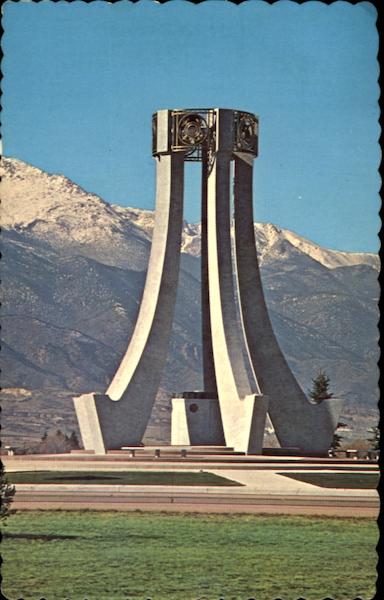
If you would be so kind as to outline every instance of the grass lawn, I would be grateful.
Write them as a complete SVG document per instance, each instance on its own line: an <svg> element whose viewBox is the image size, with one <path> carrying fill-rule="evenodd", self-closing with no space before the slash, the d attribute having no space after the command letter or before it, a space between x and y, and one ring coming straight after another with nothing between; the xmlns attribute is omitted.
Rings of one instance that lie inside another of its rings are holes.
<svg viewBox="0 0 384 600"><path fill-rule="evenodd" d="M71 511L24 511L11 516L6 527L2 547L3 592L8 599L86 600L220 600L271 600L278 598L293 600L303 597L307 600L321 600L329 596L334 600L351 600L359 596L365 600L372 598L375 592L377 527L374 519L320 518L296 516L170 514L166 513Z"/></svg>
<svg viewBox="0 0 384 600"><path fill-rule="evenodd" d="M115 472L92 471L88 472L84 471L33 471L29 472L11 472L7 473L7 478L10 484L22 483L39 484L45 483L50 484L58 483L95 484L156 485L197 486L242 486L242 484L208 472L195 472L137 471Z"/></svg>
<svg viewBox="0 0 384 600"><path fill-rule="evenodd" d="M379 481L379 472L374 473L370 472L364 473L340 473L279 473L279 474L289 478L308 483L318 486L328 488L366 489L376 489Z"/></svg>

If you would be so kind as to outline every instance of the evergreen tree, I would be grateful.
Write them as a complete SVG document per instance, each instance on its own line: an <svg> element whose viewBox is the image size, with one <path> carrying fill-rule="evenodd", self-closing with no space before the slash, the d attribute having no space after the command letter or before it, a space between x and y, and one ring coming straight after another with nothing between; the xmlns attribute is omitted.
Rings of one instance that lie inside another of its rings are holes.
<svg viewBox="0 0 384 600"><path fill-rule="evenodd" d="M5 523L6 519L15 511L10 511L10 506L13 500L15 493L15 487L9 484L7 479L5 475L4 467L2 463L0 463L0 494L1 498L0 515L0 521Z"/></svg>
<svg viewBox="0 0 384 600"><path fill-rule="evenodd" d="M379 450L380 448L380 431L378 426L375 426L368 430L368 432L372 434L372 437L367 440L371 443L371 445L372 450Z"/></svg>
<svg viewBox="0 0 384 600"><path fill-rule="evenodd" d="M45 431L40 441L29 448L28 453L52 454L69 452L73 449L77 449L81 447L77 436L74 431L69 435L58 428L55 432L49 433Z"/></svg>
<svg viewBox="0 0 384 600"><path fill-rule="evenodd" d="M341 443L342 439L344 438L335 432L333 436L333 439L330 448L331 451L334 452L340 449L341 445Z"/></svg>
<svg viewBox="0 0 384 600"><path fill-rule="evenodd" d="M312 389L307 392L312 401L316 403L320 403L324 400L332 398L333 394L329 390L330 379L329 378L324 371L320 370L317 375L312 381Z"/></svg>
<svg viewBox="0 0 384 600"><path fill-rule="evenodd" d="M69 443L70 449L78 449L80 448L80 444L77 436L75 431L72 431L71 435L69 437Z"/></svg>
<svg viewBox="0 0 384 600"><path fill-rule="evenodd" d="M337 433L338 429L346 426L346 424L341 422L338 422L336 431L335 432L333 436L333 439L329 450L334 454L337 450L339 450L341 446L341 442L344 438Z"/></svg>

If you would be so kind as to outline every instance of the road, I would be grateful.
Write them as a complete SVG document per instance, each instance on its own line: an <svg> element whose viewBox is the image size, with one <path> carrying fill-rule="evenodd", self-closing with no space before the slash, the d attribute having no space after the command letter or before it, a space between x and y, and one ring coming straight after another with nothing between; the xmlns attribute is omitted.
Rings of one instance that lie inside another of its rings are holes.
<svg viewBox="0 0 384 600"><path fill-rule="evenodd" d="M359 497L315 495L298 496L286 495L254 495L250 494L236 495L232 493L192 493L180 492L174 489L160 492L151 490L146 492L130 493L115 491L89 490L85 491L73 490L22 490L19 485L13 507L20 510L51 509L77 510L82 509L132 511L139 510L148 511L230 513L322 515L352 517L378 517L378 500L370 496Z"/></svg>

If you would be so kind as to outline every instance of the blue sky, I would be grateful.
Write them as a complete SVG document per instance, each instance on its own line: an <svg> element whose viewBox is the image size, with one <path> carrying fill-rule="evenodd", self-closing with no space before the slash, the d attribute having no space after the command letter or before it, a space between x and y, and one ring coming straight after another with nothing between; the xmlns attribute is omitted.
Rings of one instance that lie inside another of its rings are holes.
<svg viewBox="0 0 384 600"><path fill-rule="evenodd" d="M241 109L256 113L260 119L260 154L255 163L254 200L256 220L283 226L326 247L350 251L378 251L379 208L378 87L376 12L371 3L336 2L330 6L315 1L301 5L285 0L272 4L251 0L238 6L219 0L214 0L198 5L176 0L163 5L143 0L138 3L77 2L7 3L4 10L3 115L4 154L24 160L49 172L63 173L87 190L115 204L154 208L155 165L151 155L151 114L160 108L217 107ZM191 221L199 221L199 173L196 165L187 165L185 217Z"/></svg>

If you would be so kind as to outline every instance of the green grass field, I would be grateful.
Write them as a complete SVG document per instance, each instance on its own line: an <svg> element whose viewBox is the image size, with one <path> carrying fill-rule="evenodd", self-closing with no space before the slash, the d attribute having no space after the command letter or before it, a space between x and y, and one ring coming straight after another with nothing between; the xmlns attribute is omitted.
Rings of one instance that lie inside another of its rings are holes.
<svg viewBox="0 0 384 600"><path fill-rule="evenodd" d="M344 473L340 472L338 473L278 473L281 475L300 481L327 488L367 489L376 489L379 481L379 472L374 473L370 472L364 473Z"/></svg>
<svg viewBox="0 0 384 600"><path fill-rule="evenodd" d="M369 600L375 592L377 527L374 519L359 519L242 515L204 515L194 514L46 511L16 512L8 521L2 546L3 566L3 592L8 599L86 600L220 600L271 600L278 598L293 600L303 597L307 600L321 600L328 597L338 600L351 600L357 596Z"/></svg>
<svg viewBox="0 0 384 600"><path fill-rule="evenodd" d="M242 486L242 484L208 472L173 472L137 471L115 472L91 471L31 471L29 472L13 472L7 473L7 478L10 484L22 483L37 484L71 483L82 484L98 484L153 485L196 486Z"/></svg>

